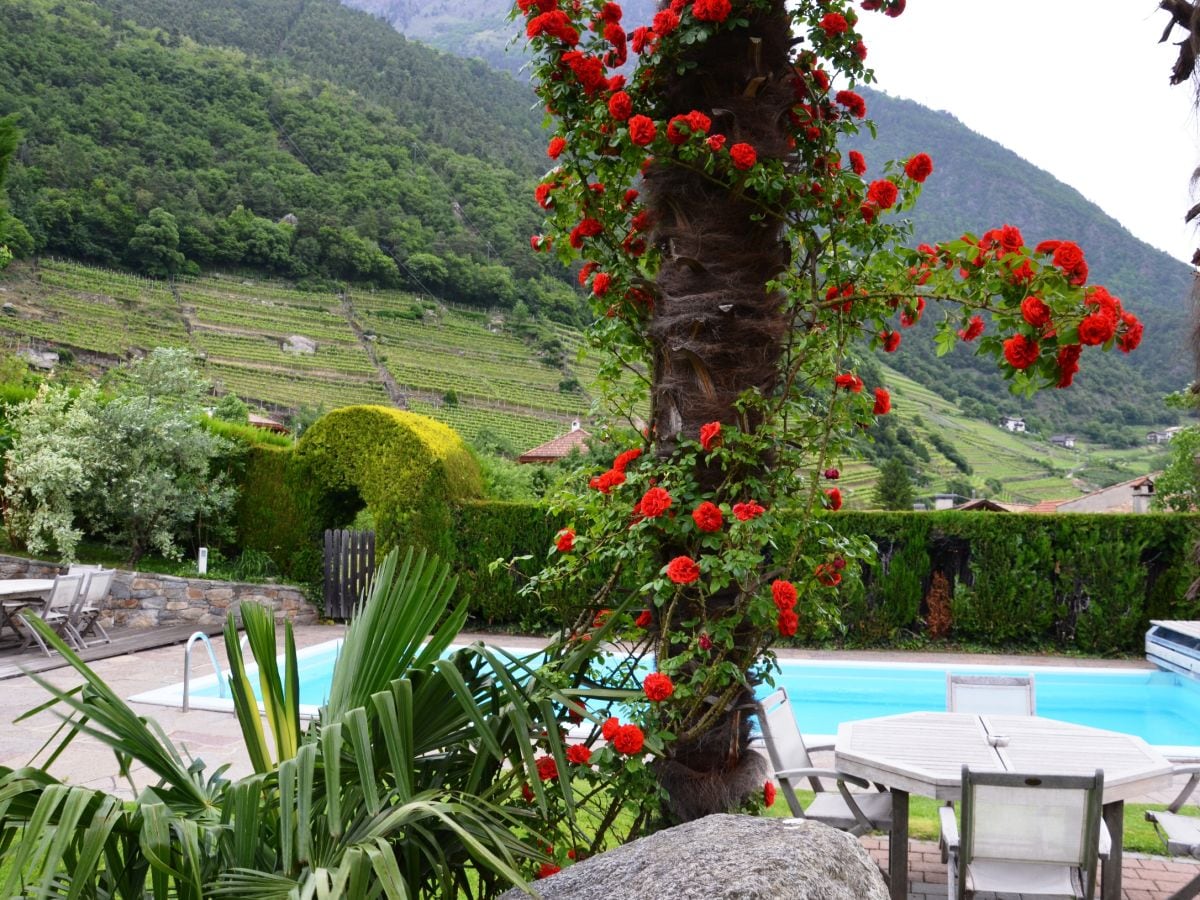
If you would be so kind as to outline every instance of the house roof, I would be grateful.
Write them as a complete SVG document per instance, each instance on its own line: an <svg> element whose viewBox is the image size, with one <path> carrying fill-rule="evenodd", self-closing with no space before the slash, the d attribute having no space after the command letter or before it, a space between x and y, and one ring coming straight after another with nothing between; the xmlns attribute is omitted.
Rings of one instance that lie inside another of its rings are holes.
<svg viewBox="0 0 1200 900"><path fill-rule="evenodd" d="M549 462L565 458L573 449L586 450L586 440L590 437L590 433L581 428L576 428L566 434L560 435L520 455L517 460L520 463Z"/></svg>
<svg viewBox="0 0 1200 900"><path fill-rule="evenodd" d="M967 501L955 507L956 510L973 511L971 510L988 511L1001 511L1008 512L1013 511L1012 505L1000 503L987 498L976 498Z"/></svg>
<svg viewBox="0 0 1200 900"><path fill-rule="evenodd" d="M1059 506L1071 501L1065 499L1058 500L1043 500L1024 510L1029 513L1052 513L1056 512Z"/></svg>
<svg viewBox="0 0 1200 900"><path fill-rule="evenodd" d="M248 416L248 423L252 426L280 433L290 433L290 429L281 423L267 417L262 416L251 413Z"/></svg>

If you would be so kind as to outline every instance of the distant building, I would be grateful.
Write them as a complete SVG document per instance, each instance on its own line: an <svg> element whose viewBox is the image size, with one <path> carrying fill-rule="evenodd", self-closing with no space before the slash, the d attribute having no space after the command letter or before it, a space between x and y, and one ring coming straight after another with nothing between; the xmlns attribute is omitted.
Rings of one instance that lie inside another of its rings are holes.
<svg viewBox="0 0 1200 900"><path fill-rule="evenodd" d="M1026 433L1026 424L1023 418L1018 418L1006 416L1001 418L1000 427L1015 433Z"/></svg>
<svg viewBox="0 0 1200 900"><path fill-rule="evenodd" d="M1151 444L1159 444L1168 443L1173 436L1170 432L1164 431L1152 431L1147 433L1147 442Z"/></svg>
<svg viewBox="0 0 1200 900"><path fill-rule="evenodd" d="M586 451L586 440L590 437L590 433L584 430L579 421L574 420L570 431L521 454L517 459L517 463L528 464L546 464L555 462L568 456L572 451L577 449L581 452Z"/></svg>
<svg viewBox="0 0 1200 900"><path fill-rule="evenodd" d="M1050 442L1053 444L1064 448L1071 449L1075 447L1075 437L1070 435L1055 435L1050 438Z"/></svg>
<svg viewBox="0 0 1200 900"><path fill-rule="evenodd" d="M955 507L956 510L963 511L977 511L1010 512L1024 511L1026 507L1016 504L1006 504L986 498L975 498L959 505Z"/></svg>
<svg viewBox="0 0 1200 900"><path fill-rule="evenodd" d="M1154 475L1135 478L1073 499L1042 501L1025 511L1032 513L1134 513L1139 514L1148 512L1154 495Z"/></svg>
<svg viewBox="0 0 1200 900"><path fill-rule="evenodd" d="M290 430L287 426L270 418L250 413L248 416L248 424L255 427L266 430L282 434L289 434Z"/></svg>
<svg viewBox="0 0 1200 900"><path fill-rule="evenodd" d="M954 508L958 502L967 499L958 494L948 493L935 494L933 508L936 510L946 510Z"/></svg>

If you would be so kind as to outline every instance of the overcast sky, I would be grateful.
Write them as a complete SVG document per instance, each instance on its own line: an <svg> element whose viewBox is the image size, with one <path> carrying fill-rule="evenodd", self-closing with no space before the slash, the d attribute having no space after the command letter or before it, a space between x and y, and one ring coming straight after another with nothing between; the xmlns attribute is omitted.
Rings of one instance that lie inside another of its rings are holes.
<svg viewBox="0 0 1200 900"><path fill-rule="evenodd" d="M999 142L1081 192L1140 238L1186 262L1200 243L1200 234L1182 221L1190 205L1189 180L1200 161L1200 140L1191 84L1172 87L1167 80L1177 52L1172 43L1157 43L1169 17L1151 0L910 0L903 15L895 19L863 12L860 25L881 90L951 113L971 129Z"/></svg>

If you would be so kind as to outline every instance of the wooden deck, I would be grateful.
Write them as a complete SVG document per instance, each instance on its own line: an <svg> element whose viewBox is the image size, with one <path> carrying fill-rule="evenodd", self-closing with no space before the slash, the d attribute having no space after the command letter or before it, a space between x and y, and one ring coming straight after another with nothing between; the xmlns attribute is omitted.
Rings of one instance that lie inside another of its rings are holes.
<svg viewBox="0 0 1200 900"><path fill-rule="evenodd" d="M186 642L189 636L197 631L202 631L209 635L217 635L223 631L223 625L203 626L191 624L162 628L143 628L109 629L111 643L92 646L79 653L80 657L87 662L159 647ZM66 660L57 653L48 656L35 646L23 652L14 647L0 648L0 680L18 677L31 672L41 672L68 665Z"/></svg>

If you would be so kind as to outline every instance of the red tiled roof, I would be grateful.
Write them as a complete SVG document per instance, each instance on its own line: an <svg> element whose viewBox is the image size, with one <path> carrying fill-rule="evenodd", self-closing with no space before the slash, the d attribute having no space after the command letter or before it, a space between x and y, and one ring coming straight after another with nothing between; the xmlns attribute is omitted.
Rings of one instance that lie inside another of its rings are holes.
<svg viewBox="0 0 1200 900"><path fill-rule="evenodd" d="M256 427L281 433L289 433L289 429L281 423L269 418L250 413L248 416L248 423Z"/></svg>
<svg viewBox="0 0 1200 900"><path fill-rule="evenodd" d="M586 440L590 437L590 433L580 428L554 438L518 456L518 462L526 463L559 460L566 457L574 449L584 450Z"/></svg>
<svg viewBox="0 0 1200 900"><path fill-rule="evenodd" d="M1052 513L1056 512L1059 506L1070 501L1066 500L1044 500L1024 510L1024 512L1031 513Z"/></svg>

